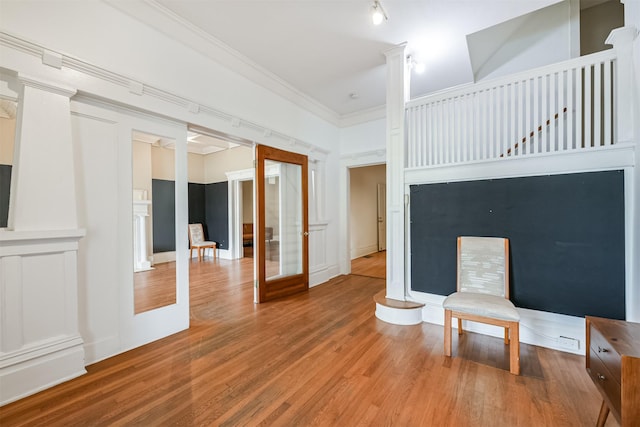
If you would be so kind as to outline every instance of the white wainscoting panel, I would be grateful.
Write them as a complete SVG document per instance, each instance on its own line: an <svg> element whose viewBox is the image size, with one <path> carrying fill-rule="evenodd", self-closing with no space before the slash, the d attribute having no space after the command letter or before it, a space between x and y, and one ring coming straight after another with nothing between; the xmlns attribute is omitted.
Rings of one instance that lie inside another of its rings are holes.
<svg viewBox="0 0 640 427"><path fill-rule="evenodd" d="M0 232L0 302L1 314L0 341L0 406L85 373L83 341L78 330L77 253L78 241L84 234L84 230L61 230L63 231Z"/></svg>

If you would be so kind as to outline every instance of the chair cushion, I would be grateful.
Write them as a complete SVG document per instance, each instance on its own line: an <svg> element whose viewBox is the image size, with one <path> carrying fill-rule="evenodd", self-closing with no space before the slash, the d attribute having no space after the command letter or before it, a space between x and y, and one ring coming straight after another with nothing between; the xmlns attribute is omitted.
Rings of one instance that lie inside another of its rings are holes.
<svg viewBox="0 0 640 427"><path fill-rule="evenodd" d="M457 292L448 296L443 302L443 307L449 310L481 316L509 321L519 321L520 317L518 312L512 302L503 297L491 295L468 292Z"/></svg>
<svg viewBox="0 0 640 427"><path fill-rule="evenodd" d="M194 243L190 246L195 247L206 247L215 246L216 244L215 242L205 241L202 242Z"/></svg>

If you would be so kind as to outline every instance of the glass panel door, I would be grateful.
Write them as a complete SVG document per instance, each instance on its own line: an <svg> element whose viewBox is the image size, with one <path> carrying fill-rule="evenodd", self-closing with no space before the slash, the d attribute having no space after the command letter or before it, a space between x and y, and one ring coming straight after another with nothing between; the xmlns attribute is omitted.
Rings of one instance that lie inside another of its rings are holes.
<svg viewBox="0 0 640 427"><path fill-rule="evenodd" d="M308 290L308 240L307 177L307 157L269 147L257 145L257 153L256 188L258 205L257 214L257 229L256 248L258 263L258 285L255 299L257 303Z"/></svg>

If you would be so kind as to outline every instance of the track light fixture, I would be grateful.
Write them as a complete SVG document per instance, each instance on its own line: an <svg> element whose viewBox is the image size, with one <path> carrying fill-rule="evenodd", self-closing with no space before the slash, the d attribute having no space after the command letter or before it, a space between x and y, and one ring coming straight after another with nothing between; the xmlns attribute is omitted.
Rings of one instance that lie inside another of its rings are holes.
<svg viewBox="0 0 640 427"><path fill-rule="evenodd" d="M372 21L374 25L379 25L384 21L388 20L388 17L381 4L379 0L375 0L373 5L372 8Z"/></svg>

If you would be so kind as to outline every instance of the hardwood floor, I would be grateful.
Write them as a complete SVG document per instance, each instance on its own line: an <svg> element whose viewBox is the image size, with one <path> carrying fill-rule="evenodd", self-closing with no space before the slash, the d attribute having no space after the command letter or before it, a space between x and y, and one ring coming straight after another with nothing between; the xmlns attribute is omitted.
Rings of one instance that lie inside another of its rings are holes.
<svg viewBox="0 0 640 427"><path fill-rule="evenodd" d="M154 268L151 270L134 273L134 311L136 314L176 303L176 273L175 262L168 262L154 265Z"/></svg>
<svg viewBox="0 0 640 427"><path fill-rule="evenodd" d="M351 274L386 279L386 251L381 251L351 260Z"/></svg>
<svg viewBox="0 0 640 427"><path fill-rule="evenodd" d="M201 426L277 425L284 426L594 426L601 400L585 370L583 357L522 344L522 376L513 376L508 372L509 355L501 339L468 333L459 340L454 336L454 358L443 357L443 327L425 323L414 326L395 326L374 317L373 296L384 287L384 280L359 275L341 276L299 295L259 305L252 304L252 259L211 261L224 268L213 269L207 262L191 263L191 329L87 367L86 375L0 408L0 426L196 425ZM611 416L606 426L618 425Z"/></svg>

